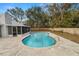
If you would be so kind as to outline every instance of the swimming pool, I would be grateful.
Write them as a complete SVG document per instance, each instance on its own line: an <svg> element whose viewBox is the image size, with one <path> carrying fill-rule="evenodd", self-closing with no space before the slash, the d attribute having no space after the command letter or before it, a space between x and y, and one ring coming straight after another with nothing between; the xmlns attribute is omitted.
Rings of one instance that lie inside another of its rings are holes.
<svg viewBox="0 0 79 59"><path fill-rule="evenodd" d="M31 35L30 34L27 38L26 36L22 41L24 45L34 48L38 48L47 47L54 45L55 45L56 41L55 39L49 36L48 32L32 32Z"/></svg>

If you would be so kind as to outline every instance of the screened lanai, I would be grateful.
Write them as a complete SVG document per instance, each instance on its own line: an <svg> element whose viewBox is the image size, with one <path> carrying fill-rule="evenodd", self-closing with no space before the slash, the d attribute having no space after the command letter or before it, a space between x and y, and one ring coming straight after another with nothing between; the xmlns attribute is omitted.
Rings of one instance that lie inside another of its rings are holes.
<svg viewBox="0 0 79 59"><path fill-rule="evenodd" d="M7 26L8 30L8 35L18 36L16 35L21 34L22 34L26 33L30 31L30 27L22 26Z"/></svg>

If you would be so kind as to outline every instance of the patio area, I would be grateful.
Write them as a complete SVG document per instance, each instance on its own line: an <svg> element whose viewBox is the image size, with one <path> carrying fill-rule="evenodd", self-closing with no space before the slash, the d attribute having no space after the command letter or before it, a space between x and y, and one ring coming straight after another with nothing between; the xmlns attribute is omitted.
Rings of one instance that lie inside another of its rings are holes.
<svg viewBox="0 0 79 59"><path fill-rule="evenodd" d="M58 38L58 40L55 46L47 48L30 48L27 46L23 45L22 41L21 40L22 36L13 37L5 38L0 38L0 56L79 56L79 44L66 39L61 37L54 34L51 34L49 35L55 37L53 38Z"/></svg>

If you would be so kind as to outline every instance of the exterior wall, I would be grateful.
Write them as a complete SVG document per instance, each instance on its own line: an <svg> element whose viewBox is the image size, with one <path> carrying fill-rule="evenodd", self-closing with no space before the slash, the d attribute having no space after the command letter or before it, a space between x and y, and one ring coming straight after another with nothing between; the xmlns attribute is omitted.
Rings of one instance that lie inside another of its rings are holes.
<svg viewBox="0 0 79 59"><path fill-rule="evenodd" d="M0 14L0 23L1 25L5 24L5 15L4 14Z"/></svg>
<svg viewBox="0 0 79 59"><path fill-rule="evenodd" d="M8 35L6 26L5 21L5 15L4 14L0 14L0 19L1 31L1 36L3 37L7 37L7 35Z"/></svg>
<svg viewBox="0 0 79 59"><path fill-rule="evenodd" d="M0 26L1 24L0 31L0 36L4 37L13 36L13 27L16 27L16 34L18 34L18 27L17 29L18 25L20 27L26 27L21 23L19 23L12 19L12 17L8 14L4 13L6 14L1 14L0 17ZM11 26L12 28L12 34L9 34L8 31L8 26ZM25 32L24 30L23 32ZM26 28L26 30L27 30L27 29Z"/></svg>
<svg viewBox="0 0 79 59"><path fill-rule="evenodd" d="M0 14L0 18L1 30L1 36L4 37L8 37L8 29L6 25L7 24L11 24L11 17L7 14Z"/></svg>
<svg viewBox="0 0 79 59"><path fill-rule="evenodd" d="M2 30L2 37L8 37L8 29L6 25L2 25L1 32Z"/></svg>
<svg viewBox="0 0 79 59"><path fill-rule="evenodd" d="M0 25L0 38L2 36L1 27Z"/></svg>

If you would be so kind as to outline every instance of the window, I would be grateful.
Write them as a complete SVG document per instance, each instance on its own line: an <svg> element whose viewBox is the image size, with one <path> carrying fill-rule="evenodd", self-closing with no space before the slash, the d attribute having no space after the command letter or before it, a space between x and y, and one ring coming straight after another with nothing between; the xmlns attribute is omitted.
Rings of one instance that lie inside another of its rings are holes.
<svg viewBox="0 0 79 59"><path fill-rule="evenodd" d="M21 27L17 27L18 31L18 34L21 34Z"/></svg>
<svg viewBox="0 0 79 59"><path fill-rule="evenodd" d="M12 33L12 27L10 26L8 26L8 34L11 35Z"/></svg>

